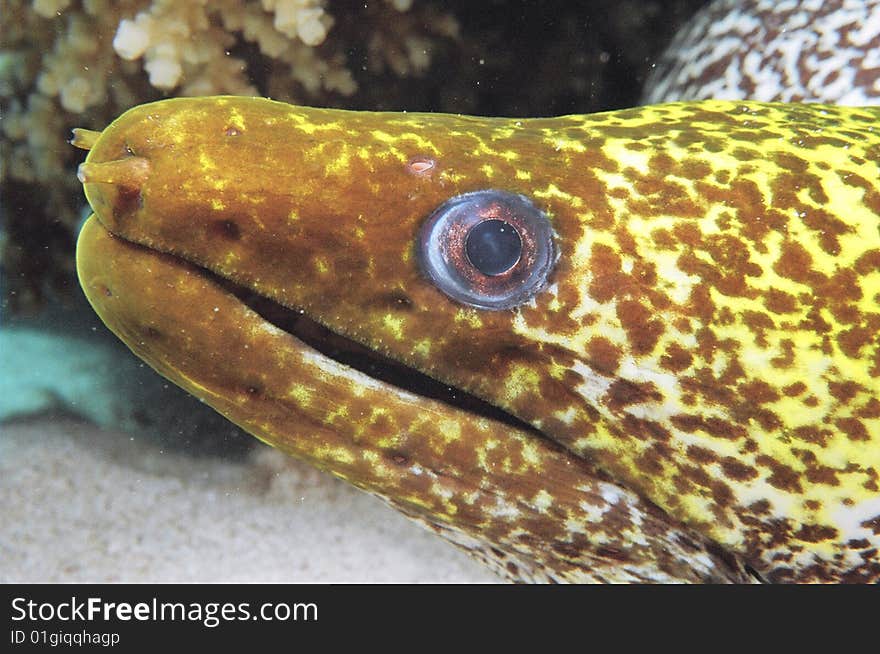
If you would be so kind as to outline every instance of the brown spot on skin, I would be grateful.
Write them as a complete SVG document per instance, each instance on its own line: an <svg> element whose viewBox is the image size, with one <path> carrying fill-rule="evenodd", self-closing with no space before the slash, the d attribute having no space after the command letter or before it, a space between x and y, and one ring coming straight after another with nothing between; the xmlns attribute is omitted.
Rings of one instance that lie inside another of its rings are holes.
<svg viewBox="0 0 880 654"><path fill-rule="evenodd" d="M732 325L736 323L736 316L733 312L729 307L723 307L718 311L716 320L717 324L722 325Z"/></svg>
<svg viewBox="0 0 880 654"><path fill-rule="evenodd" d="M880 515L879 515L867 520L860 523L860 526L866 529L870 529L874 535L880 535Z"/></svg>
<svg viewBox="0 0 880 654"><path fill-rule="evenodd" d="M392 433L395 427L393 420L387 414L379 414L372 419L369 423L371 425L378 431L386 433Z"/></svg>
<svg viewBox="0 0 880 654"><path fill-rule="evenodd" d="M730 172L726 170L718 171L713 175L714 180L719 184L723 185L727 185L730 180Z"/></svg>
<svg viewBox="0 0 880 654"><path fill-rule="evenodd" d="M237 224L231 220L220 220L209 223L208 229L210 234L216 236L226 239L235 241L241 239L241 231Z"/></svg>
<svg viewBox="0 0 880 654"><path fill-rule="evenodd" d="M671 437L669 431L657 422L640 418L627 414L624 418L622 423L623 433L633 436L642 440L650 440L655 442L662 441L668 441Z"/></svg>
<svg viewBox="0 0 880 654"><path fill-rule="evenodd" d="M660 359L660 365L664 368L672 372L677 373L684 371L693 363L693 355L677 343L671 343L666 349L664 354Z"/></svg>
<svg viewBox="0 0 880 654"><path fill-rule="evenodd" d="M857 418L847 417L849 418L839 418L835 421L835 425L842 431L847 434L848 438L853 441L869 441L870 437L866 428L862 421Z"/></svg>
<svg viewBox="0 0 880 654"><path fill-rule="evenodd" d="M715 261L710 263L692 252L687 252L678 257L677 264L681 270L689 274L698 276L705 282L724 295L744 297L753 297L757 295L757 291L750 287L746 278L761 275L761 269L755 264L748 261L748 251L744 249L742 243L736 239L729 237L714 237L704 248Z"/></svg>
<svg viewBox="0 0 880 654"><path fill-rule="evenodd" d="M701 431L711 436L727 439L735 439L744 437L747 432L742 426L733 424L722 419L714 417L707 417L700 415L677 414L671 417L672 423L678 428L685 432L690 433Z"/></svg>
<svg viewBox="0 0 880 654"><path fill-rule="evenodd" d="M795 578L795 572L790 568L777 567L770 571L767 575L767 580L771 583L790 583Z"/></svg>
<svg viewBox="0 0 880 654"><path fill-rule="evenodd" d="M738 397L735 392L736 382L742 375L742 370L731 365L719 377L715 377L712 370L706 367L696 370L692 376L682 378L681 382L683 389L697 393L711 403L726 406L733 406L738 402Z"/></svg>
<svg viewBox="0 0 880 654"><path fill-rule="evenodd" d="M777 368L784 369L790 368L793 364L795 359L794 344L791 339L784 339L780 341L781 353L770 360L772 365Z"/></svg>
<svg viewBox="0 0 880 654"><path fill-rule="evenodd" d="M819 295L826 297L832 300L834 304L858 301L862 296L859 280L855 270L846 268L838 271L822 285L818 292Z"/></svg>
<svg viewBox="0 0 880 654"><path fill-rule="evenodd" d="M391 308L405 311L409 311L413 309L413 300L404 292L395 290L383 295L378 296L377 302L385 304Z"/></svg>
<svg viewBox="0 0 880 654"><path fill-rule="evenodd" d="M674 251L677 249L677 241L669 230L662 228L658 228L651 232L651 237L655 245L659 250Z"/></svg>
<svg viewBox="0 0 880 654"><path fill-rule="evenodd" d="M697 185L697 192L706 197L709 202L733 208L738 217L737 222L739 230L743 237L749 240L757 251L766 253L765 238L770 232L784 230L788 220L784 214L777 210L765 206L762 193L753 180L735 178L731 183L718 186L706 183Z"/></svg>
<svg viewBox="0 0 880 654"><path fill-rule="evenodd" d="M802 320L798 327L800 327L818 334L822 334L830 332L832 329L832 325L821 316L820 309L818 306L813 306L808 312L804 320Z"/></svg>
<svg viewBox="0 0 880 654"><path fill-rule="evenodd" d="M869 344L875 339L877 332L867 327L854 327L840 333L837 338L837 342L842 352L852 358L858 358L860 349Z"/></svg>
<svg viewBox="0 0 880 654"><path fill-rule="evenodd" d="M682 465L680 469L683 476L692 481L696 484L704 488L709 488L712 486L713 480L708 471L703 466Z"/></svg>
<svg viewBox="0 0 880 654"><path fill-rule="evenodd" d="M719 480L715 480L710 484L713 498L718 505L722 507L730 506L733 503L735 496L730 487L730 486Z"/></svg>
<svg viewBox="0 0 880 654"><path fill-rule="evenodd" d="M764 409L758 409L753 407L747 403L740 403L734 410L734 416L741 422L747 422L749 418L753 418L759 423L763 430L768 432L780 429L784 425L777 414L772 411Z"/></svg>
<svg viewBox="0 0 880 654"><path fill-rule="evenodd" d="M828 386L829 393L838 400L843 403L848 402L854 398L862 388L858 383L851 381L839 382L829 381Z"/></svg>
<svg viewBox="0 0 880 654"><path fill-rule="evenodd" d="M710 463L712 463L718 459L717 455L712 451L702 447L694 445L690 445L686 451L687 457L696 463L703 465Z"/></svg>
<svg viewBox="0 0 880 654"><path fill-rule="evenodd" d="M839 236L848 232L852 229L839 219L822 209L814 208L810 208L802 212L802 219L803 223L818 233L820 246L827 254L836 255L840 253L840 249Z"/></svg>
<svg viewBox="0 0 880 654"><path fill-rule="evenodd" d="M771 156L779 165L781 169L795 173L805 173L808 168L807 162L802 158L798 157L786 152L774 152Z"/></svg>
<svg viewBox="0 0 880 654"><path fill-rule="evenodd" d="M709 286L705 284L699 284L692 288L686 308L690 314L699 319L705 324L710 324L715 312L715 305L711 298Z"/></svg>
<svg viewBox="0 0 880 654"><path fill-rule="evenodd" d="M661 474L663 471L663 467L657 458L650 453L645 453L637 458L635 462L636 467L641 471L645 473L649 476L655 476Z"/></svg>
<svg viewBox="0 0 880 654"><path fill-rule="evenodd" d="M772 559L775 562L783 561L786 562L790 562L793 558L793 554L789 552L777 552L773 554Z"/></svg>
<svg viewBox="0 0 880 654"><path fill-rule="evenodd" d="M631 559L626 553L618 549L609 547L599 547L596 551L597 556L610 559L621 562L627 562Z"/></svg>
<svg viewBox="0 0 880 654"><path fill-rule="evenodd" d="M857 416L865 418L880 418L880 399L873 397L856 413Z"/></svg>
<svg viewBox="0 0 880 654"><path fill-rule="evenodd" d="M621 272L621 257L609 246L602 244L594 244L589 265L592 272L592 279L589 290L590 295L598 302L607 302L614 298L627 284L628 276Z"/></svg>
<svg viewBox="0 0 880 654"><path fill-rule="evenodd" d="M756 462L760 465L770 469L771 475L766 478L767 483L781 490L793 493L802 493L803 491L799 474L792 468L778 461L767 455L760 455L756 457Z"/></svg>
<svg viewBox="0 0 880 654"><path fill-rule="evenodd" d="M768 289L764 298L764 303L768 310L777 314L785 314L795 312L799 306L797 299L792 295L786 292L776 289Z"/></svg>
<svg viewBox="0 0 880 654"><path fill-rule="evenodd" d="M762 347L767 347L766 330L771 330L775 328L775 324L771 318L766 314L747 310L742 312L741 316L743 324L745 324L755 336L755 342Z"/></svg>
<svg viewBox="0 0 880 654"><path fill-rule="evenodd" d="M810 284L815 280L816 274L812 269L812 258L805 248L795 241L786 241L782 244L781 255L773 267L775 272L782 276L804 284Z"/></svg>
<svg viewBox="0 0 880 654"><path fill-rule="evenodd" d="M623 300L617 303L616 313L627 335L635 355L645 355L651 353L664 330L663 322L653 318L653 312L637 301L631 300Z"/></svg>
<svg viewBox="0 0 880 654"><path fill-rule="evenodd" d="M117 219L123 218L128 215L135 212L143 207L143 199L140 188L136 188L119 186L117 195L113 210L114 217Z"/></svg>
<svg viewBox="0 0 880 654"><path fill-rule="evenodd" d="M679 170L682 177L689 179L696 180L708 177L712 172L712 166L706 162L697 160L690 159L683 162L682 163Z"/></svg>
<svg viewBox="0 0 880 654"><path fill-rule="evenodd" d="M748 481L758 477L758 471L752 466L745 464L732 457L725 457L721 462L722 469L727 477L736 481Z"/></svg>
<svg viewBox="0 0 880 654"><path fill-rule="evenodd" d="M857 273L861 276L865 276L872 272L880 271L880 250L875 249L867 251L856 260L854 268Z"/></svg>
<svg viewBox="0 0 880 654"><path fill-rule="evenodd" d="M803 393L807 389L806 385L802 382L798 381L791 384L787 386L783 387L782 392L785 396L790 397L795 397Z"/></svg>
<svg viewBox="0 0 880 654"><path fill-rule="evenodd" d="M679 242L688 246L693 249L699 247L703 240L703 235L698 226L693 223L688 222L676 224L673 228L673 233L675 237Z"/></svg>
<svg viewBox="0 0 880 654"><path fill-rule="evenodd" d="M609 410L616 413L621 411L625 407L634 404L640 404L655 401L660 401L664 398L652 382L638 383L619 378L615 380L607 390L605 397Z"/></svg>
<svg viewBox="0 0 880 654"><path fill-rule="evenodd" d="M753 380L747 383L740 384L738 390L747 401L756 404L762 404L770 402L774 402L780 399L778 392L767 383L761 380Z"/></svg>
<svg viewBox="0 0 880 654"><path fill-rule="evenodd" d="M693 332L693 328L690 320L682 315L677 318L675 318L672 324L679 331L683 333L688 334Z"/></svg>
<svg viewBox="0 0 880 654"><path fill-rule="evenodd" d="M829 526L817 525L804 525L794 534L797 538L806 542L810 542L814 543L832 539L836 537L838 532L835 528Z"/></svg>
<svg viewBox="0 0 880 654"><path fill-rule="evenodd" d="M601 336L594 336L588 343L586 353L592 367L602 374L613 375L617 370L619 366L620 357L622 353L619 347L606 338Z"/></svg>
<svg viewBox="0 0 880 654"><path fill-rule="evenodd" d="M792 432L792 436L797 439L806 442L814 443L820 446L824 447L828 439L833 435L831 431L827 429L822 429L814 425L806 425L795 428Z"/></svg>
<svg viewBox="0 0 880 654"><path fill-rule="evenodd" d="M692 218L700 217L704 212L700 205L692 200L686 188L681 184L671 179L668 173L663 172L664 168L669 169L665 162L661 164L657 162L664 158L669 158L665 155L654 155L649 162L650 172L645 177L632 170L632 187L637 192L628 199L627 206L630 211L638 215L655 215L662 210L674 215Z"/></svg>
<svg viewBox="0 0 880 654"><path fill-rule="evenodd" d="M840 482L837 476L837 471L829 466L817 465L813 464L807 468L806 475L808 480L812 483L819 483L831 486L838 486Z"/></svg>

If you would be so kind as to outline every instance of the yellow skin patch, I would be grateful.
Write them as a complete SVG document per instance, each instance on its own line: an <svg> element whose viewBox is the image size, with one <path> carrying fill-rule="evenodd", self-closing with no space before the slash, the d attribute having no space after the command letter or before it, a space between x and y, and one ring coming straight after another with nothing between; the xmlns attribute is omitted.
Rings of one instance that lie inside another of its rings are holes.
<svg viewBox="0 0 880 654"><path fill-rule="evenodd" d="M593 115L528 120L310 109L250 98L171 99L131 109L100 134L77 137L92 149L80 173L95 214L79 236L78 261L81 283L101 319L146 362L260 438L383 497L516 579L580 581L746 581L743 562L773 581L875 581L880 579L880 211L880 109L710 101L661 105ZM454 195L489 188L524 194L548 214L560 256L544 291L510 311L481 311L455 303L420 274L416 253L418 228L434 209ZM330 330L495 405L536 428L527 430L401 391L328 359L249 309L221 279L304 313Z"/></svg>

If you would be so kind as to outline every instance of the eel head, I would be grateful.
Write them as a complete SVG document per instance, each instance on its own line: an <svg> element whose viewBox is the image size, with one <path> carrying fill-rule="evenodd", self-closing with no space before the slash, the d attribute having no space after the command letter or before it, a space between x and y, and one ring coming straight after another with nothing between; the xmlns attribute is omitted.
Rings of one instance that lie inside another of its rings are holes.
<svg viewBox="0 0 880 654"><path fill-rule="evenodd" d="M80 234L77 259L81 286L103 321L144 361L260 439L372 492L514 579L576 581L750 581L756 574L771 580L874 580L878 579L880 432L880 221L876 140L864 139L876 110L712 102L665 105L604 114L528 120L310 109L258 99L221 97L168 100L131 109L99 134L78 131L74 143L91 150L79 173L94 213Z"/></svg>

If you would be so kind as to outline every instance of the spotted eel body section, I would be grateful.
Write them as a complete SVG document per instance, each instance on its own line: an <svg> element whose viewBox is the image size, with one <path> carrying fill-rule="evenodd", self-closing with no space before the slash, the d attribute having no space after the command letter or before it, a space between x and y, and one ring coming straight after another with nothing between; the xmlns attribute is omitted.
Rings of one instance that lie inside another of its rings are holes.
<svg viewBox="0 0 880 654"><path fill-rule="evenodd" d="M880 3L876 0L807 0L798 2L770 0L715 0L687 23L670 45L647 80L643 99L645 103L706 99L749 99L762 101L819 102L858 106L880 104Z"/></svg>
<svg viewBox="0 0 880 654"><path fill-rule="evenodd" d="M659 105L594 115L522 120L310 109L243 97L168 100L132 109L105 130L89 155L82 179L101 228L149 253L164 252L191 267L164 285L150 278L156 263L123 271L124 256L81 241L81 279L102 318L145 360L259 436L396 503L502 550L540 560L548 543L578 543L567 555L563 544L542 569L561 574L573 552L600 552L609 579L618 561L652 561L633 575L672 569L657 562L676 525L743 559L773 581L867 581L880 579L880 165L880 109L713 101ZM455 303L421 274L414 250L420 226L436 207L456 195L490 187L527 196L549 216L560 256L545 290L511 311L482 311ZM477 424L469 413L413 397L397 401L389 389L336 368L314 356L292 356L289 367L276 367L286 347L272 340L233 354L229 335L267 330L192 293L175 301L199 268L310 316L336 332L502 408L541 433ZM655 521L621 519L623 535L605 548L611 524L577 493L600 497L605 482L644 516L663 510ZM502 485L507 505L493 505L476 494ZM118 266L110 301L96 280ZM296 381L299 369L324 381Z"/></svg>

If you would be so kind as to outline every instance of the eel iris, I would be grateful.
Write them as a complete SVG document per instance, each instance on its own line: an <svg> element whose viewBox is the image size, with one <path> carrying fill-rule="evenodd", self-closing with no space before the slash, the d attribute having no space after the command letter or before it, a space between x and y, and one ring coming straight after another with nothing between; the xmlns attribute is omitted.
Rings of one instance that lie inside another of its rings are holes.
<svg viewBox="0 0 880 654"><path fill-rule="evenodd" d="M485 190L465 194L448 200L430 215L420 230L419 251L423 271L441 290L460 302L484 309L509 309L523 303L540 290L546 282L555 259L552 229L548 220L526 197L494 190Z"/></svg>
<svg viewBox="0 0 880 654"><path fill-rule="evenodd" d="M79 235L77 260L81 284L100 317L139 357L259 438L376 494L516 580L588 581L877 581L880 568L880 109L713 101L665 104L592 115L530 120L312 109L252 98L170 99L130 109L99 134L78 130L73 143L91 150L79 173L94 213ZM303 341L302 325L438 380L473 402L420 395L342 364ZM470 410L478 398L501 411ZM517 233L500 245L496 235L508 227ZM482 238L499 250L483 257Z"/></svg>

